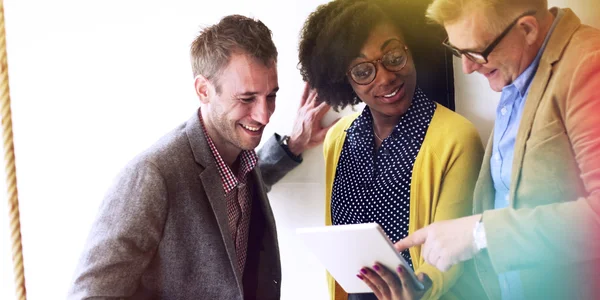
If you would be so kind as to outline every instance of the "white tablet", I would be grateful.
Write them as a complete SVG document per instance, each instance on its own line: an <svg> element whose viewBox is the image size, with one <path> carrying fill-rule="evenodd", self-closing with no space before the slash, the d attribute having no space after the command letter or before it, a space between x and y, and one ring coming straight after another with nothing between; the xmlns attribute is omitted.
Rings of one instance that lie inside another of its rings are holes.
<svg viewBox="0 0 600 300"><path fill-rule="evenodd" d="M417 280L415 275L404 258L397 252L381 227L376 223L361 224L300 228L296 230L297 234L323 265L347 293L372 293L371 289L361 280L356 276L364 266L371 268L376 261L393 272L402 264L412 277L418 287L422 289L423 285Z"/></svg>

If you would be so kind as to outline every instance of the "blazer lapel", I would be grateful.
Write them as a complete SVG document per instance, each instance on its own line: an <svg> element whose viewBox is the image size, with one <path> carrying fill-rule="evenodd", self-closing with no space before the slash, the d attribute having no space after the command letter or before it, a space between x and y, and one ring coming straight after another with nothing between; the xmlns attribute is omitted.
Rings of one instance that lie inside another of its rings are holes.
<svg viewBox="0 0 600 300"><path fill-rule="evenodd" d="M239 271L237 264L237 256L229 226L226 203L223 186L215 161L201 126L198 114L199 110L193 117L189 119L186 125L186 133L196 162L201 165L203 169L199 176L219 227L221 234L238 286L240 293L243 294L243 276Z"/></svg>
<svg viewBox="0 0 600 300"><path fill-rule="evenodd" d="M253 200L258 200L258 204L256 201L252 203L254 204L260 205L264 215L266 223L267 228L271 230L274 237L276 237L276 225L270 204L268 198L264 189L264 183L260 171L257 165L252 171L252 175L254 178L257 185L257 189L261 192L258 193L258 199Z"/></svg>
<svg viewBox="0 0 600 300"><path fill-rule="evenodd" d="M569 9L564 9L564 13L561 19L555 28L547 44L534 78L531 84L530 90L526 100L515 143L511 178L510 195L510 203L514 208L515 204L515 197L520 179L524 156L526 149L526 143L530 135L536 112L541 101L552 74L552 65L559 60L572 35L579 26L580 22L576 15Z"/></svg>
<svg viewBox="0 0 600 300"><path fill-rule="evenodd" d="M515 142L511 179L511 185L509 190L510 204L514 207L514 199L520 178L524 155L525 153L525 146L530 134L537 109L542 98L543 93L546 88L551 72L551 65L542 59L539 66L534 79L528 96L525 103L522 117Z"/></svg>

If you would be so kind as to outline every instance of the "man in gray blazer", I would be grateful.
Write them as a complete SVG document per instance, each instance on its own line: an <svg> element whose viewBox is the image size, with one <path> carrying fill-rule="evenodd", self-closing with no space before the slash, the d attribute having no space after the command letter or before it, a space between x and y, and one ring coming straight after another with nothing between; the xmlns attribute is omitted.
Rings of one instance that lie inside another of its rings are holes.
<svg viewBox="0 0 600 300"><path fill-rule="evenodd" d="M223 18L219 23L204 29L192 44L191 55L195 89L201 103L198 111L186 122L162 138L153 146L132 160L120 174L104 200L79 264L68 299L279 299L281 276L279 253L275 223L266 193L268 188L301 162L301 151L321 143L327 130L319 124L328 107L318 102L315 93L306 89L291 138L275 136L268 140L257 156L254 150L260 142L263 130L275 108L275 100L278 87L276 62L278 53L271 39L271 32L261 21L235 15Z"/></svg>

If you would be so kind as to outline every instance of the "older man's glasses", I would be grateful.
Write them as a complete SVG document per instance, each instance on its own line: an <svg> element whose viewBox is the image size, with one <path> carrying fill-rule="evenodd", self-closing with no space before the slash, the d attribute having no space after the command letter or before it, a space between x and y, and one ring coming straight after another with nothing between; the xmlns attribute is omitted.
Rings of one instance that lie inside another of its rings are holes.
<svg viewBox="0 0 600 300"><path fill-rule="evenodd" d="M403 69L407 63L408 57L407 50L409 49L405 46L404 46L390 50L379 59L371 61L362 62L351 67L347 73L354 82L360 85L367 85L374 81L378 72L377 63L380 63L388 72L397 72Z"/></svg>
<svg viewBox="0 0 600 300"><path fill-rule="evenodd" d="M524 13L517 17L514 21L510 23L508 27L495 39L481 52L474 51L470 50L465 50L457 48L450 44L448 38L442 44L449 49L454 56L461 58L462 54L470 60L478 64L484 64L488 63L488 57L495 48L510 31L522 17L535 15L537 13L534 11L529 11Z"/></svg>

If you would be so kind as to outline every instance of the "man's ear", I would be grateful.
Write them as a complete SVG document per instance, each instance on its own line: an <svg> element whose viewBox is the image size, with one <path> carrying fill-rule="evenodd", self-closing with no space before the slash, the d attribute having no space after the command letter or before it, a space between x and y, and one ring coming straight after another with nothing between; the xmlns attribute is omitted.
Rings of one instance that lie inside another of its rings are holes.
<svg viewBox="0 0 600 300"><path fill-rule="evenodd" d="M518 24L519 30L524 34L526 41L528 45L532 45L537 42L540 31L540 25L537 19L533 16L526 16L521 19Z"/></svg>
<svg viewBox="0 0 600 300"><path fill-rule="evenodd" d="M205 77L201 75L197 75L194 80L194 85L195 91L197 95L201 102L205 104L209 103L210 95L211 97L211 92L212 84Z"/></svg>

